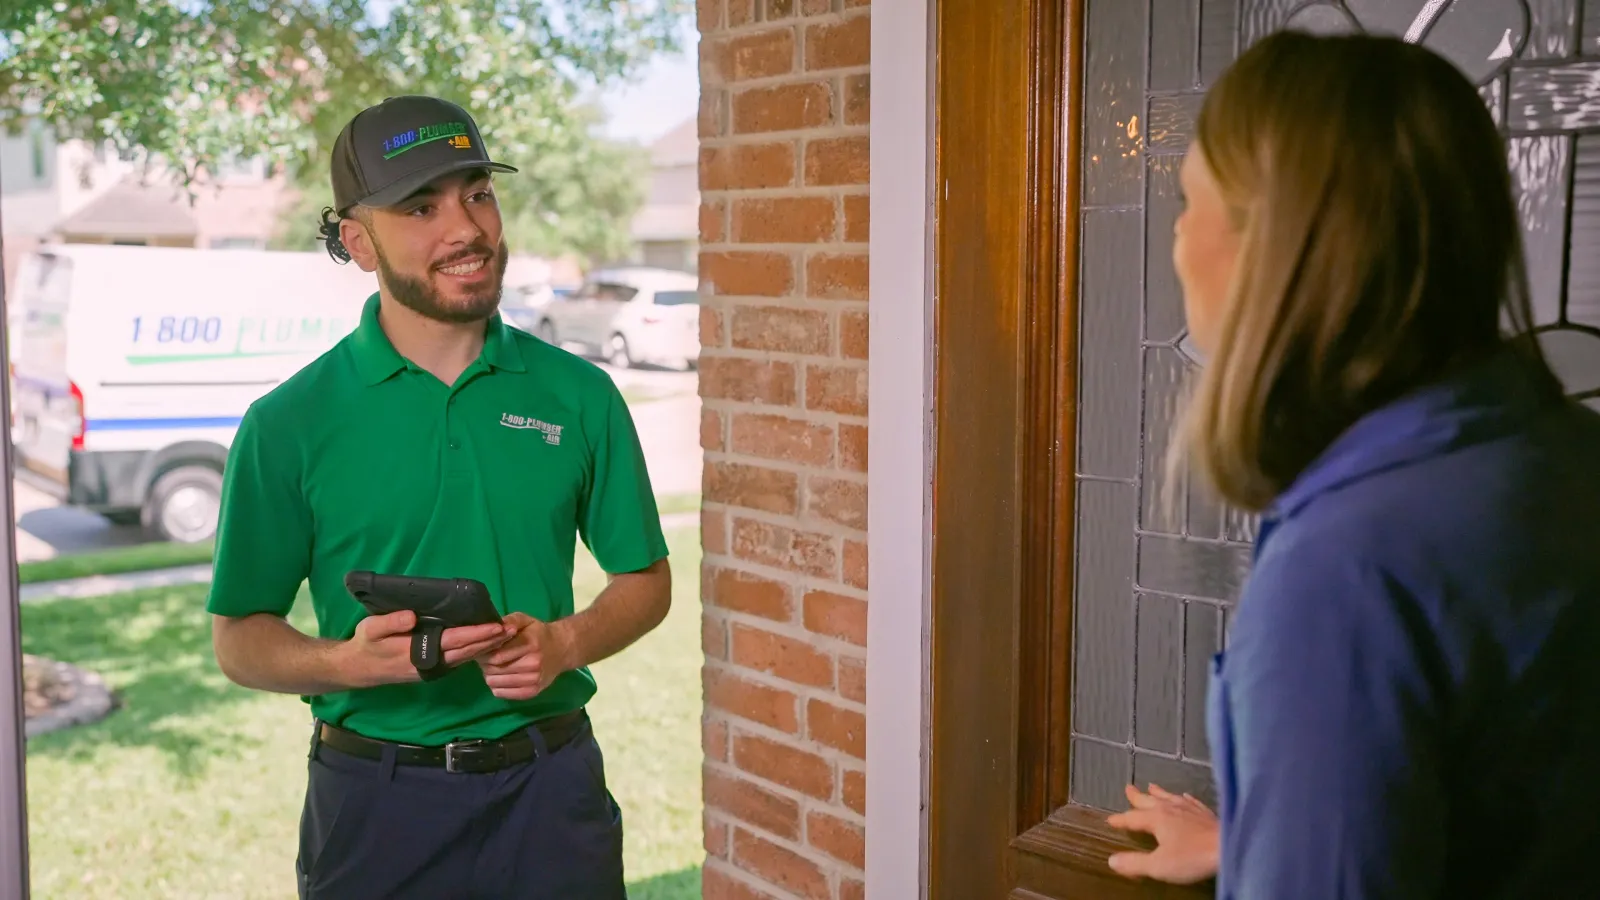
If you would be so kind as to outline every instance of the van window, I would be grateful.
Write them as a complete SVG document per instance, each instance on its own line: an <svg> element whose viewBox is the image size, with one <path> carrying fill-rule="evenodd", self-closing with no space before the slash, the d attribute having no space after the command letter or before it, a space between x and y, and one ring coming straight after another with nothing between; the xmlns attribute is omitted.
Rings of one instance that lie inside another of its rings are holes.
<svg viewBox="0 0 1600 900"><path fill-rule="evenodd" d="M699 300L698 291L659 291L654 296L654 304L660 306L687 305L697 305Z"/></svg>

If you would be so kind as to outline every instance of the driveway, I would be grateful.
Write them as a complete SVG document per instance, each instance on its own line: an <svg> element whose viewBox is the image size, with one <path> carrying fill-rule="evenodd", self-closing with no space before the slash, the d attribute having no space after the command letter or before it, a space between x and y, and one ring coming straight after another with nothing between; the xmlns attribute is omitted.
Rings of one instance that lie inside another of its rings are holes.
<svg viewBox="0 0 1600 900"><path fill-rule="evenodd" d="M698 493L701 489L700 407L696 373L659 370L618 370L602 365L620 386L655 398L631 407L653 485L657 495ZM135 544L147 540L138 526L116 526L94 513L60 506L55 499L22 481L14 481L18 561L32 561L80 551Z"/></svg>

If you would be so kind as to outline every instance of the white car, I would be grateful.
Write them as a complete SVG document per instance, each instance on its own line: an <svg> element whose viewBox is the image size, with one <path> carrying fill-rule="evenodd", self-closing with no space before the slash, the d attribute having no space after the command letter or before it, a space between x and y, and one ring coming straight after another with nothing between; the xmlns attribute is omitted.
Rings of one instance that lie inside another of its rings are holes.
<svg viewBox="0 0 1600 900"><path fill-rule="evenodd" d="M596 271L577 292L550 300L540 308L541 317L534 332L544 340L558 346L569 343L580 345L585 351L621 368L644 364L692 370L697 364L700 349L698 280L695 275L665 269L630 267Z"/></svg>

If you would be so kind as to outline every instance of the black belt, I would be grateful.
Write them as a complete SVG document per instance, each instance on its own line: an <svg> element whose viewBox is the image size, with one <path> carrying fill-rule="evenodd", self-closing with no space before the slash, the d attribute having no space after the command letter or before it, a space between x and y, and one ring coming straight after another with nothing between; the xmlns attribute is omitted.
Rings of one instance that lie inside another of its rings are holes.
<svg viewBox="0 0 1600 900"><path fill-rule="evenodd" d="M324 722L319 722L313 744L313 756L318 743L353 757L380 762L387 748L393 748L396 765L442 768L453 773L488 773L533 760L538 754L533 740L524 729L497 740L478 739L452 742L442 746L420 746L372 739ZM532 723L545 739L547 752L554 752L573 740L587 727L588 718L584 709Z"/></svg>

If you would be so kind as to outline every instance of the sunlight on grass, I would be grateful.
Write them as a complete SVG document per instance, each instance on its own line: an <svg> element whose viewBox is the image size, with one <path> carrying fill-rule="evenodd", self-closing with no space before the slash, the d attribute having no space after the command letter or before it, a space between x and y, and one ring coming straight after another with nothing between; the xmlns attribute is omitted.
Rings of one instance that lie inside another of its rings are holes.
<svg viewBox="0 0 1600 900"><path fill-rule="evenodd" d="M211 656L202 585L90 598L32 602L23 608L24 652L65 660L98 672L119 692L124 706L102 723L39 737L28 743L29 839L34 896L131 900L181 898L293 898L293 867L309 737L309 713L299 698L246 691L226 681ZM590 708L607 760L609 783L624 811L631 900L687 900L700 897L700 624L698 531L682 528L669 533L675 579L673 611L662 626L630 650L595 667L601 690ZM581 603L604 586L604 576L581 548L574 582ZM291 619L308 629L309 605L301 602Z"/></svg>
<svg viewBox="0 0 1600 900"><path fill-rule="evenodd" d="M97 575L107 575L172 567L211 563L213 558L212 542L190 544L155 542L131 546L69 554L48 559L25 562L18 565L19 583L26 584Z"/></svg>

